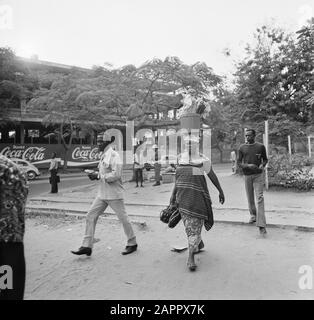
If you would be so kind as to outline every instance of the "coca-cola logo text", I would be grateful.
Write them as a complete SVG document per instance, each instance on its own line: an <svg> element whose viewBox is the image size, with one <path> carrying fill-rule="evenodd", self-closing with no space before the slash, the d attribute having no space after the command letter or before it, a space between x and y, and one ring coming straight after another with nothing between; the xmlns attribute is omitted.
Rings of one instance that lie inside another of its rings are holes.
<svg viewBox="0 0 314 320"><path fill-rule="evenodd" d="M73 160L94 161L100 160L101 152L100 153L97 147L92 149L90 148L82 148L78 147L74 149L72 153L72 158Z"/></svg>
<svg viewBox="0 0 314 320"><path fill-rule="evenodd" d="M8 158L17 158L26 160L31 161L40 161L44 160L45 156L45 149L47 148L41 147L30 147L23 149L25 148L13 148L12 150L10 146L9 146L4 148L4 149L0 151L0 154L5 156Z"/></svg>

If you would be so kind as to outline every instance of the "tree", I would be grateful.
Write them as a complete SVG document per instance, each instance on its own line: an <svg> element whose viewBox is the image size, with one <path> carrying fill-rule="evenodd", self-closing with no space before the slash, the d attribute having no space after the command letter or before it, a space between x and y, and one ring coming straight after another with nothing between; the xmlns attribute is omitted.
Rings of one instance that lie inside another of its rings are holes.
<svg viewBox="0 0 314 320"><path fill-rule="evenodd" d="M106 115L117 116L125 120L134 120L137 129L146 126L152 126L154 122L159 125L163 123L166 117L160 116L171 110L180 108L182 96L180 92L184 90L194 90L197 95L204 95L209 93L210 89L219 83L221 79L213 73L211 68L207 67L205 63L198 63L191 66L185 65L177 57L168 57L164 60L156 59L146 62L138 68L132 65L128 65L118 69L94 68L93 73L89 80L92 85L89 90L85 90L77 98L76 103L89 109L92 114L99 115L106 113ZM154 119L156 114L157 119Z"/></svg>
<svg viewBox="0 0 314 320"><path fill-rule="evenodd" d="M156 59L148 61L138 68L136 75L137 80L136 85L137 89L136 94L136 100L137 112L140 108L143 113L141 121L144 126L146 120L157 114L157 121L160 120L160 114L167 113L170 109L178 110L182 105L182 93L188 91L199 97L207 97L213 89L221 82L221 78L213 73L211 68L204 63L196 63L192 65L186 65L178 57L168 57L164 60Z"/></svg>
<svg viewBox="0 0 314 320"><path fill-rule="evenodd" d="M11 120L7 117L9 109L20 109L21 103L23 101L28 101L32 97L32 93L38 88L38 81L36 77L19 61L17 59L14 53L11 49L7 48L0 48L0 105L1 119L5 123Z"/></svg>
<svg viewBox="0 0 314 320"><path fill-rule="evenodd" d="M270 125L270 134L276 143L282 144L286 142L286 136L287 132L299 137L306 133L304 127L308 127L312 122L312 109L307 102L310 92L314 90L313 75L314 64L313 55L314 48L313 33L313 20L296 33L297 37L279 28L267 27L258 28L255 35L256 45L246 47L246 57L238 63L236 72L235 107L241 113L239 119L243 125L252 125L263 130L264 121L268 118Z"/></svg>
<svg viewBox="0 0 314 320"><path fill-rule="evenodd" d="M40 111L43 115L43 124L47 126L50 125L55 125L55 129L54 133L58 136L64 148L65 156L64 169L67 169L66 155L72 144L73 137L76 136L78 131L90 132L95 128L100 125L102 118L92 118L88 109L82 104L77 103L78 97L84 92L90 91L90 83L84 77L82 80L82 74L77 74L75 70L71 74L63 76L59 79L53 82L50 89L42 88L36 92L34 96L27 105L27 111Z"/></svg>

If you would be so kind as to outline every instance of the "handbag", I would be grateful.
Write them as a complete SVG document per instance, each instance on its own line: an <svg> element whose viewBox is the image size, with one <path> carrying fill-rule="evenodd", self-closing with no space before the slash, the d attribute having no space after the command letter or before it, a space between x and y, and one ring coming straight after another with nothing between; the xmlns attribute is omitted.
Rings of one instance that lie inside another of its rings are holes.
<svg viewBox="0 0 314 320"><path fill-rule="evenodd" d="M169 220L168 225L169 228L173 228L178 224L181 219L181 216L178 208L176 207Z"/></svg>
<svg viewBox="0 0 314 320"><path fill-rule="evenodd" d="M160 220L165 223L167 223L169 228L174 228L178 223L181 219L181 216L178 208L176 207L178 206L170 205L169 206L161 211L160 216Z"/></svg>
<svg viewBox="0 0 314 320"><path fill-rule="evenodd" d="M171 216L174 211L173 210L173 206L169 205L167 208L163 209L160 213L160 220L165 223L168 223ZM174 208L175 210L175 207Z"/></svg>

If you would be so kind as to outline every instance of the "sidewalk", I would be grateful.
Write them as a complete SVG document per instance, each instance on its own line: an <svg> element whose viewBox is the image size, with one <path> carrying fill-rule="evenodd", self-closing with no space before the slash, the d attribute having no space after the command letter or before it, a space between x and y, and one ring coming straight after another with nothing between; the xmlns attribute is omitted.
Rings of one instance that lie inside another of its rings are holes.
<svg viewBox="0 0 314 320"><path fill-rule="evenodd" d="M268 226L285 227L294 227L314 231L314 192L276 191L270 190L264 192L267 222ZM249 216L245 191L243 177L232 175L229 171L229 166L217 166L216 172L225 194L226 200L225 205L220 205L218 201L218 191L211 185L209 189L213 204L215 221L241 224L247 223ZM29 211L53 212L66 213L85 214L89 208L96 194L97 186L97 182L80 187L64 190L56 195L44 194L40 196L29 199L27 207ZM158 217L161 210L169 203L169 199L173 188L173 184L165 184L155 187L152 186L153 182L144 182L144 188L135 188L135 183L124 182L125 194L125 202L129 216L148 217ZM110 208L107 213L113 213Z"/></svg>
<svg viewBox="0 0 314 320"><path fill-rule="evenodd" d="M87 174L83 171L76 171L74 172L59 172L58 174L61 178L61 179L65 178L80 177L85 177L86 175ZM47 171L43 172L41 172L41 175L34 181L47 179L50 177L50 173ZM132 170L129 170L127 169L123 171L125 178L126 179L132 176Z"/></svg>

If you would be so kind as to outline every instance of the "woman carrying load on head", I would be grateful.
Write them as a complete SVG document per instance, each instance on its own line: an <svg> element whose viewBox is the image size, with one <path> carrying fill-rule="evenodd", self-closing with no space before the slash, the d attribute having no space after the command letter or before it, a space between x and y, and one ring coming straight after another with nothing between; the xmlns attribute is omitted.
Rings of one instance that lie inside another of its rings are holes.
<svg viewBox="0 0 314 320"><path fill-rule="evenodd" d="M206 231L210 230L214 223L211 202L205 175L210 179L219 192L219 200L222 205L225 200L224 194L217 177L213 170L210 160L198 152L199 137L188 136L184 138L185 145L185 149L179 158L179 165L176 170L176 180L175 185L170 202L178 207L182 218L188 240L188 248L189 250L187 263L189 270L194 271L197 267L195 263L194 255L200 251L204 246L201 236L202 227L204 224Z"/></svg>

